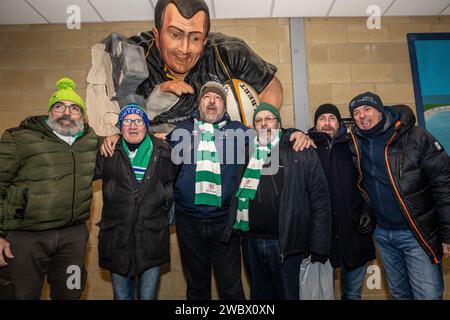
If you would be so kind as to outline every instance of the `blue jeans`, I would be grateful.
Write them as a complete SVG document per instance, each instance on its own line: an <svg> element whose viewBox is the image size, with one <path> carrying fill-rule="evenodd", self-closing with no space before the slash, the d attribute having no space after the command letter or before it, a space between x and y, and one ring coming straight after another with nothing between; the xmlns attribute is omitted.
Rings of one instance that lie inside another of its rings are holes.
<svg viewBox="0 0 450 320"><path fill-rule="evenodd" d="M394 299L411 300L438 300L442 299L444 285L442 271L442 261L438 264L432 264L429 258L419 244L410 230L388 230L377 227L374 233L374 241L381 256L390 292Z"/></svg>
<svg viewBox="0 0 450 320"><path fill-rule="evenodd" d="M362 285L364 281L366 272L366 265L357 268L350 271L346 270L343 264L340 268L341 274L341 300L361 300L361 291Z"/></svg>
<svg viewBox="0 0 450 320"><path fill-rule="evenodd" d="M135 282L137 282L137 299L142 300L154 300L156 299L160 275L160 266L156 266L149 269L136 276L137 279L133 276L126 277L116 273L112 273L112 280L114 296L114 300L134 300L136 295Z"/></svg>
<svg viewBox="0 0 450 320"><path fill-rule="evenodd" d="M243 252L244 262L249 276L250 282L251 300L299 300L299 283L300 265L303 257L299 255L290 256L281 264L279 240L275 240L249 237L245 237L243 241Z"/></svg>

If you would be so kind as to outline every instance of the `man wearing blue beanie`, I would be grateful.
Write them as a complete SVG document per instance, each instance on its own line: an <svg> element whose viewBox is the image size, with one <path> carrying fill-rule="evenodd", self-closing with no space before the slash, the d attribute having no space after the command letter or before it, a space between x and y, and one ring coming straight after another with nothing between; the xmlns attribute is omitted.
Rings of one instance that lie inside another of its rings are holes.
<svg viewBox="0 0 450 320"><path fill-rule="evenodd" d="M149 122L145 111L138 104L132 103L124 107L119 114L117 125L121 132L121 137L112 157L106 158L98 154L95 178L103 180L103 206L99 237L99 263L101 267L111 271L114 296L115 300L156 300L161 265L170 261L168 212L172 203L173 183L176 171L170 157L170 147L163 141L148 134Z"/></svg>

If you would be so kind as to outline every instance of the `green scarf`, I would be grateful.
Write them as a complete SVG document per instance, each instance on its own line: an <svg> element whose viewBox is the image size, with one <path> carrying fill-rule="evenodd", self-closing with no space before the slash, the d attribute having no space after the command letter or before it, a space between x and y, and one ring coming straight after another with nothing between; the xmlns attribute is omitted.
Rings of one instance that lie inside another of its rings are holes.
<svg viewBox="0 0 450 320"><path fill-rule="evenodd" d="M278 130L278 134L276 138L266 146L259 145L258 136L255 137L254 144L254 151L250 159L238 189L236 196L238 199L238 207L236 219L233 228L245 231L249 231L249 220L248 216L249 212L249 201L254 199L260 181L261 173L263 166L266 162L272 148L278 144L281 138L281 130Z"/></svg>
<svg viewBox="0 0 450 320"><path fill-rule="evenodd" d="M144 139L138 148L134 152L130 152L127 145L125 140L122 137L122 146L130 160L133 170L135 174L136 179L139 184L144 177L145 173L150 161L153 150L153 144L148 134L147 133Z"/></svg>
<svg viewBox="0 0 450 320"><path fill-rule="evenodd" d="M214 132L225 126L227 122L226 120L216 124L207 123L202 121L195 120L195 125L198 125L201 132L200 142L199 143L197 153L197 160L195 182L195 205L207 205L219 207L222 207L221 198L222 193L221 186L221 181L220 160L216 150Z"/></svg>

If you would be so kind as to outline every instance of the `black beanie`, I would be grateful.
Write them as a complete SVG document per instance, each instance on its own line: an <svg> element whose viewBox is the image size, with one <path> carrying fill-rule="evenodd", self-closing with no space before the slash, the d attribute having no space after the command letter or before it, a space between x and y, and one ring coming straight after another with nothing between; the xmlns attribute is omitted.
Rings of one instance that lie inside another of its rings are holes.
<svg viewBox="0 0 450 320"><path fill-rule="evenodd" d="M336 116L338 120L339 124L341 124L342 118L341 120L341 115L338 109L335 105L331 104L321 104L317 109L314 116L314 125L316 126L318 118L323 114L328 113L330 113Z"/></svg>
<svg viewBox="0 0 450 320"><path fill-rule="evenodd" d="M368 92L360 94L352 99L349 105L349 111L352 118L353 118L353 110L360 106L365 105L371 106L378 110L379 112L384 113L384 106L382 101L380 97L377 95L371 92Z"/></svg>

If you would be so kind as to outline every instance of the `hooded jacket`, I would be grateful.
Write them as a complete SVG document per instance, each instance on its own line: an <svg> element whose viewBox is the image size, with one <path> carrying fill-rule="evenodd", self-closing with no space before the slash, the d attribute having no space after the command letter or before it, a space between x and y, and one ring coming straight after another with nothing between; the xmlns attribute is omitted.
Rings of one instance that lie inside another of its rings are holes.
<svg viewBox="0 0 450 320"><path fill-rule="evenodd" d="M6 130L1 139L0 148L0 227L2 231L22 230L29 231L41 231L75 225L85 222L89 217L92 194L91 187L99 139L89 126L85 125L84 134L71 145L58 138L46 123L47 116L36 116L25 119L19 127Z"/></svg>
<svg viewBox="0 0 450 320"><path fill-rule="evenodd" d="M437 140L427 131L415 125L415 116L409 107L402 105L385 107L385 111L398 116L394 129L386 143L384 150L385 169L397 204L412 233L433 263L438 263L442 255L442 243L450 243L450 162L449 157ZM354 161L358 169L358 186L367 202L372 203L371 190L365 190L363 183L365 178L362 167L366 160L361 158L361 153L364 137L358 128L354 126L351 128L352 146L352 151L354 155Z"/></svg>

